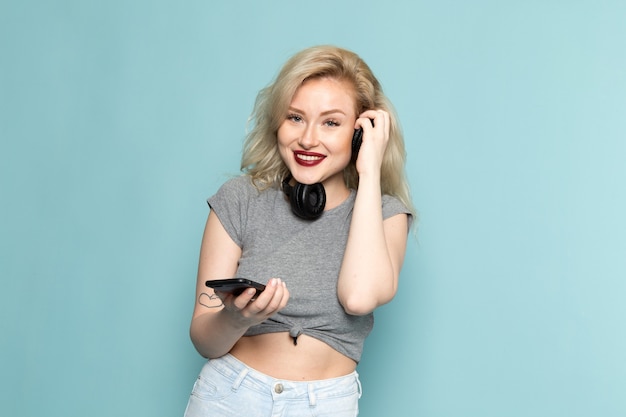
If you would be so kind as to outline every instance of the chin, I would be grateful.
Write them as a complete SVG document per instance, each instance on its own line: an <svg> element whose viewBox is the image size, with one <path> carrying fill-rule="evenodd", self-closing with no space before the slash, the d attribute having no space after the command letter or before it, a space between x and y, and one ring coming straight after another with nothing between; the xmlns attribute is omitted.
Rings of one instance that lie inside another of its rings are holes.
<svg viewBox="0 0 626 417"><path fill-rule="evenodd" d="M323 182L323 180L319 178L307 177L305 177L293 175L293 178L298 182L302 184L307 184L309 185Z"/></svg>

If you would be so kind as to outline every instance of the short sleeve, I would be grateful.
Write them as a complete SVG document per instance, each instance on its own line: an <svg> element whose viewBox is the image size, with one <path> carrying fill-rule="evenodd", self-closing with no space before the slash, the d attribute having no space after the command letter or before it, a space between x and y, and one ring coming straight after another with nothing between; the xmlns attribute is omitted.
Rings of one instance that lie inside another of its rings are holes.
<svg viewBox="0 0 626 417"><path fill-rule="evenodd" d="M210 208L217 216L225 230L236 244L241 247L246 224L248 201L250 193L247 186L248 178L244 176L240 176L229 180L222 185L215 194L206 200Z"/></svg>
<svg viewBox="0 0 626 417"><path fill-rule="evenodd" d="M382 200L383 208L382 206L383 215L383 219L386 219L402 213L407 214L407 223L408 229L410 229L413 221L413 216L411 212L400 200L395 197L388 195L383 195Z"/></svg>

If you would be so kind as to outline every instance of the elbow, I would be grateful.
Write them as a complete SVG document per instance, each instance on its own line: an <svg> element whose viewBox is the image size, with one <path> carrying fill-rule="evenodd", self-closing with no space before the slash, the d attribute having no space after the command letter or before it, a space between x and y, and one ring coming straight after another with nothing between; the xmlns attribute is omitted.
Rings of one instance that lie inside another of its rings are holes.
<svg viewBox="0 0 626 417"><path fill-rule="evenodd" d="M378 307L390 301L394 296L384 298L370 297L369 298L358 294L353 294L340 300L340 302L346 314L356 316L363 316L371 313Z"/></svg>
<svg viewBox="0 0 626 417"><path fill-rule="evenodd" d="M194 338L192 334L191 340L194 347L200 356L206 359L215 359L224 355L226 353L219 351L217 351L206 345L206 343L203 343L201 339Z"/></svg>
<svg viewBox="0 0 626 417"><path fill-rule="evenodd" d="M347 299L342 301L340 301L347 315L360 316L366 315L374 311L376 307L378 307L377 303L367 302L360 300L354 299L357 297L351 297Z"/></svg>
<svg viewBox="0 0 626 417"><path fill-rule="evenodd" d="M394 298L398 287L394 284L385 289L383 288L378 288L378 290L370 291L362 291L348 290L348 288L339 288L339 301L347 315L362 316L372 313L376 308L389 302Z"/></svg>
<svg viewBox="0 0 626 417"><path fill-rule="evenodd" d="M203 333L198 325L194 325L195 323L192 319L192 324L189 331L190 337L192 344L196 350L203 358L208 359L213 359L222 356L224 353L215 349L209 341L210 339Z"/></svg>
<svg viewBox="0 0 626 417"><path fill-rule="evenodd" d="M203 344L201 342L201 338L198 336L196 331L194 331L194 327L193 324L190 328L190 337L192 344L198 353L203 357L207 359L210 357L209 352L208 352L203 348Z"/></svg>

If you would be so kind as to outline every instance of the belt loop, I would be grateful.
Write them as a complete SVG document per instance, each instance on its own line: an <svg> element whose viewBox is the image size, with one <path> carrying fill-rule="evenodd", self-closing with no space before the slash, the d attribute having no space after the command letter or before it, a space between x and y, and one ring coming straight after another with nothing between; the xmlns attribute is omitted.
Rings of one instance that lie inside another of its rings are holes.
<svg viewBox="0 0 626 417"><path fill-rule="evenodd" d="M316 398L313 384L308 383L310 384L306 385L308 386L308 393L310 405L312 407L316 406Z"/></svg>
<svg viewBox="0 0 626 417"><path fill-rule="evenodd" d="M355 370L355 377L358 387L359 399L361 398L362 394L362 386L359 377L358 373Z"/></svg>
<svg viewBox="0 0 626 417"><path fill-rule="evenodd" d="M249 371L249 369L248 368L244 368L239 374L237 378L234 382L231 388L234 391L236 391L247 375Z"/></svg>

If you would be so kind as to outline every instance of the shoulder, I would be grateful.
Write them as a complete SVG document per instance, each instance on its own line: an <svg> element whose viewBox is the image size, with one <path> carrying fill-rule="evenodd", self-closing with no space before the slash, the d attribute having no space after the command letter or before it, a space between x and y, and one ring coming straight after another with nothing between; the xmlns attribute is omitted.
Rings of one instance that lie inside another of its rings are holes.
<svg viewBox="0 0 626 417"><path fill-rule="evenodd" d="M208 204L212 212L216 214L222 225L234 242L241 246L245 233L249 217L250 208L256 205L251 202L261 194L253 184L250 176L244 174L229 179L220 187L216 193L207 199Z"/></svg>
<svg viewBox="0 0 626 417"><path fill-rule="evenodd" d="M250 176L245 174L233 177L227 180L220 188L218 192L227 192L231 193L233 192L238 193L243 192L247 193L251 192L256 189L254 185Z"/></svg>
<svg viewBox="0 0 626 417"><path fill-rule="evenodd" d="M242 199L247 199L260 193L254 185L250 176L245 174L230 178L225 182L223 183L214 196L209 199L210 200L216 197L221 199L224 198L241 200Z"/></svg>
<svg viewBox="0 0 626 417"><path fill-rule="evenodd" d="M266 204L274 199L276 193L280 191L277 187L272 187L262 188L256 186L251 176L246 174L243 174L229 179L220 187L216 193L207 200L212 209L218 203L232 207L238 205L245 206L250 204L259 205Z"/></svg>
<svg viewBox="0 0 626 417"><path fill-rule="evenodd" d="M396 197L385 193L382 197L382 205L384 210L403 212L410 213L410 210Z"/></svg>
<svg viewBox="0 0 626 417"><path fill-rule="evenodd" d="M406 214L408 217L409 229L413 219L413 217L410 209L396 197L385 193L382 197L383 220L394 216L398 214Z"/></svg>

